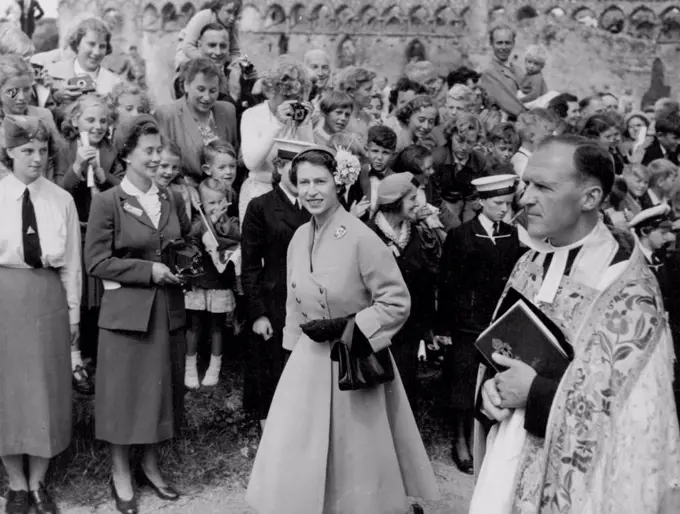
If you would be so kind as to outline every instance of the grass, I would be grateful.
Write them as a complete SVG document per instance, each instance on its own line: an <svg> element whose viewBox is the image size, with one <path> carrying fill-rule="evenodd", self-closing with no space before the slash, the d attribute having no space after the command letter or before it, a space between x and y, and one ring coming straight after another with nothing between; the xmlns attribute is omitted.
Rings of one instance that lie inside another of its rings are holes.
<svg viewBox="0 0 680 514"><path fill-rule="evenodd" d="M226 483L246 485L259 440L259 422L247 419L241 407L242 395L243 361L239 349L248 342L237 338L232 348L224 354L221 380L217 387L187 393L185 399L185 428L180 436L160 445L162 468L169 479L182 493L193 494L217 484L222 485ZM46 481L62 501L75 505L87 505L93 508L110 500L110 462L107 444L94 439L94 402L92 397L74 397L73 438L69 449L54 459ZM449 444L434 398L439 396L437 378L430 377L423 382L423 398L419 401L418 426L431 458L441 460L448 458ZM4 491L6 484L6 475L0 472L0 485Z"/></svg>

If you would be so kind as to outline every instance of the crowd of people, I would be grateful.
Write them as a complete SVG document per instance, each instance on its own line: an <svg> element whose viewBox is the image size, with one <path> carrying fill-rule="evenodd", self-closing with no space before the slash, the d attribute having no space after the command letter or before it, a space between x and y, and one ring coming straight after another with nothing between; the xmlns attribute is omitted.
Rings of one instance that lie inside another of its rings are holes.
<svg viewBox="0 0 680 514"><path fill-rule="evenodd" d="M6 513L56 513L59 508L44 484L49 462L71 444L72 392L95 396L95 437L110 444L112 495L119 513L137 514L138 486L148 486L164 501L181 497L161 471L156 444L174 438L182 427L185 395L220 383L224 348L237 333L246 339L243 409L261 426L261 439L246 498L258 513L391 514L423 511L407 498L438 499L438 487L415 421L423 388L417 369L421 360L440 361L440 382L451 433L451 457L461 472L478 475L471 507L473 514L556 512L659 512L680 488L680 454L673 340L680 341L680 259L674 235L680 228L680 103L667 97L645 106L607 91L582 98L550 88L541 72L550 55L539 44L527 48L523 75L512 60L516 35L512 27L498 24L490 32L491 60L485 69L439 69L426 60L410 61L397 81L380 80L374 70L352 65L336 70L324 49L310 49L301 61L283 54L259 71L243 56L237 29L240 0L220 0L196 14L180 36L171 103L154 105L138 61L118 75L106 67L112 34L103 20L88 16L70 30L65 48L37 55L29 38L15 27L0 27L0 305L0 455L9 480ZM544 377L531 365L496 354L491 364L475 348L475 340L518 298L532 305L554 328L572 361L562 377ZM208 370L199 374L196 354L201 340L211 341ZM141 461L131 462L132 445L143 446Z"/></svg>

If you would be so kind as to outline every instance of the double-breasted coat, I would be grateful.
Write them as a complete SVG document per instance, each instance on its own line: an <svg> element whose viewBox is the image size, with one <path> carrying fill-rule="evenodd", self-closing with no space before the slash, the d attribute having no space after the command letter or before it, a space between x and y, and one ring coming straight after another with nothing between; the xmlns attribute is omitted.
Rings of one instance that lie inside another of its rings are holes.
<svg viewBox="0 0 680 514"><path fill-rule="evenodd" d="M241 277L247 309L247 316L250 326L259 318L264 316L270 321L274 334L267 342L257 335L253 334L246 350L246 365L244 381L244 408L258 419L265 419L288 353L282 346L282 333L285 322L286 308L286 260L288 246L296 230L311 218L306 210L295 207L283 190L276 185L273 190L253 199L248 205L243 222L241 247L242 255L242 272Z"/></svg>
<svg viewBox="0 0 680 514"><path fill-rule="evenodd" d="M438 309L438 327L440 332L450 334L453 343L446 357L444 375L446 386L451 393L453 407L457 409L472 409L474 402L474 391L478 366L477 351L473 345L477 337L492 321L493 314L514 265L522 253L516 228L501 222L498 236L493 240L488 236L477 216L471 220L450 231L445 241L440 262Z"/></svg>
<svg viewBox="0 0 680 514"><path fill-rule="evenodd" d="M162 188L159 193L161 208L160 220L156 227L135 197L129 194L119 185L93 197L85 243L85 261L89 275L118 284L105 290L102 298L99 320L98 372L96 378L95 425L97 438L116 444L148 444L171 438L178 428L183 408L183 385L185 344L184 335L185 316L184 295L179 286L158 286L152 282L152 266L162 261L163 251L170 241L189 235L191 224L179 196Z"/></svg>
<svg viewBox="0 0 680 514"><path fill-rule="evenodd" d="M389 347L391 339L406 321L410 307L409 293L392 254L377 236L364 224L339 206L315 233L314 222L303 225L295 234L288 250L286 323L282 345L292 352L277 388L254 465L247 493L247 500L259 514L404 514L408 508L407 495L434 499L438 497L436 482L398 373L393 381L367 390L339 391L337 365L330 360L330 343L315 343L301 332L300 324L313 319L342 317L355 314L356 325L367 338L374 351Z"/></svg>

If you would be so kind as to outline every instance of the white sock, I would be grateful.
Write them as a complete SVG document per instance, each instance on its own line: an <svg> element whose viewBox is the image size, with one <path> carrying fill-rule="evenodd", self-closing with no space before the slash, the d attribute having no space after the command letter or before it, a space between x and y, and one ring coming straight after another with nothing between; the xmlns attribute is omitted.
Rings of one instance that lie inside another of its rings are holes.
<svg viewBox="0 0 680 514"><path fill-rule="evenodd" d="M84 367L81 355L81 351L79 350L71 350L71 355L72 371L75 371L77 366L79 366Z"/></svg>
<svg viewBox="0 0 680 514"><path fill-rule="evenodd" d="M188 355L187 354L185 364L185 387L192 389L196 389L199 387L197 365L197 356L196 354L192 356Z"/></svg>
<svg viewBox="0 0 680 514"><path fill-rule="evenodd" d="M216 385L219 381L219 376L221 368L222 356L211 355L210 363L202 383L205 386L212 386Z"/></svg>

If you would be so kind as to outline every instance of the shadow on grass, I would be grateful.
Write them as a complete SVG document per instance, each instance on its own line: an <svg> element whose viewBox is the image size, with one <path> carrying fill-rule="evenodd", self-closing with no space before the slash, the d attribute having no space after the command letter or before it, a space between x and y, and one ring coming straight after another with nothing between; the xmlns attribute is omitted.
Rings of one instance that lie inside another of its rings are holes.
<svg viewBox="0 0 680 514"><path fill-rule="evenodd" d="M225 354L220 382L216 388L202 388L196 392L187 392L185 398L185 427L180 436L160 445L162 468L167 477L182 493L191 495L216 485L233 485L246 486L260 436L259 422L248 420L241 407L244 365L237 349ZM110 464L108 444L94 439L94 397L75 397L73 405L73 439L70 448L53 460L46 482L60 500L70 504L88 506L92 508L111 501L110 482ZM437 398L440 385L436 377L423 379L416 414L421 433L432 460L449 460L449 439L441 421ZM0 472L0 486L3 491L6 486L6 475ZM133 451L133 460L140 453Z"/></svg>

